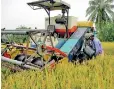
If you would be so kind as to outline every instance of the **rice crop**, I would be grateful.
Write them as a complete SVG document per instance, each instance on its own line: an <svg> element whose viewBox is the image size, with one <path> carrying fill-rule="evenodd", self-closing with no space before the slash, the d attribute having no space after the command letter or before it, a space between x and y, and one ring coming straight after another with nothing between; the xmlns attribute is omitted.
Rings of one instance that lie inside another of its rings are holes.
<svg viewBox="0 0 114 89"><path fill-rule="evenodd" d="M99 56L95 59L87 61L86 60L83 64L79 64L75 65L74 64L65 62L66 63L60 63L52 70L48 69L44 69L42 72L31 70L19 72L13 74L9 74L6 78L2 80L2 89L114 89L114 43L109 43L103 42L102 45L103 45L104 53L104 57L100 56ZM7 73L6 71L5 73ZM67 58L66 59L67 61Z"/></svg>

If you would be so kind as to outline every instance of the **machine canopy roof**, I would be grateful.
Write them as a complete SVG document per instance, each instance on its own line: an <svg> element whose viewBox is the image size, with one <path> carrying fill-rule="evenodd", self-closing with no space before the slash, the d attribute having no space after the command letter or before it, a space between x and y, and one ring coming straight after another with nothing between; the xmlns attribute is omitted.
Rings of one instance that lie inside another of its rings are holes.
<svg viewBox="0 0 114 89"><path fill-rule="evenodd" d="M28 3L27 3L31 8L35 10L38 9L44 8L50 10L50 11L55 10L69 9L70 9L70 5L67 3L61 0L38 0L40 1L36 1ZM51 2L52 1L54 2Z"/></svg>

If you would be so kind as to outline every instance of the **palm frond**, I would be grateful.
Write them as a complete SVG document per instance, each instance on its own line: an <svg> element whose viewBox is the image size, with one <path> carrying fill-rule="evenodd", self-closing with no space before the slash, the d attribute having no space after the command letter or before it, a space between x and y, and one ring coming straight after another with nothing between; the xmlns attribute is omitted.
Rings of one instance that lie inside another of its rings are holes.
<svg viewBox="0 0 114 89"><path fill-rule="evenodd" d="M114 5L110 5L111 9L114 9Z"/></svg>
<svg viewBox="0 0 114 89"><path fill-rule="evenodd" d="M103 22L106 21L111 21L113 17L114 20L114 6L112 2L114 1L114 0L90 0L89 3L90 6L87 8L86 12L86 16L88 16L88 20L97 21L95 22L101 23L103 20Z"/></svg>
<svg viewBox="0 0 114 89"><path fill-rule="evenodd" d="M104 8L114 9L114 5L113 5L106 3L105 2Z"/></svg>
<svg viewBox="0 0 114 89"><path fill-rule="evenodd" d="M112 9L106 8L106 10L109 14L114 16L114 11L110 10Z"/></svg>
<svg viewBox="0 0 114 89"><path fill-rule="evenodd" d="M95 6L89 6L91 7L87 8L86 12L86 16L90 15L96 8Z"/></svg>
<svg viewBox="0 0 114 89"><path fill-rule="evenodd" d="M105 21L112 21L110 16L105 10L103 13L102 19Z"/></svg>
<svg viewBox="0 0 114 89"><path fill-rule="evenodd" d="M90 7L91 5L94 6L92 5L97 5L97 2L93 0L89 1L89 3Z"/></svg>
<svg viewBox="0 0 114 89"><path fill-rule="evenodd" d="M105 3L113 3L114 1L114 0L105 0Z"/></svg>
<svg viewBox="0 0 114 89"><path fill-rule="evenodd" d="M97 12L95 11L92 13L91 13L88 19L89 20L95 22L95 20L97 16Z"/></svg>

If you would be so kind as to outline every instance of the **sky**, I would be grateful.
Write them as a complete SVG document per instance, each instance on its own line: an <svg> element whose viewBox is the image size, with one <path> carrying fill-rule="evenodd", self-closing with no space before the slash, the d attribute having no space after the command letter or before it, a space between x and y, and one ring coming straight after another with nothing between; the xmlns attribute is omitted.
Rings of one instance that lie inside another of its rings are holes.
<svg viewBox="0 0 114 89"><path fill-rule="evenodd" d="M33 30L36 26L39 29L44 29L45 27L45 17L47 17L47 13L43 10L32 10L26 3L28 2L35 1L37 0L1 0L1 28L5 28L4 27L7 29L14 29L20 26L21 25L23 25L27 27L31 27ZM62 0L70 4L71 6L70 13L69 11L70 16L74 16L78 18L79 21L83 21L87 20L87 17L85 17L86 13L86 10L88 7L89 6L88 3L89 0ZM55 16L59 14L61 12L59 11L53 11L51 14L51 16Z"/></svg>

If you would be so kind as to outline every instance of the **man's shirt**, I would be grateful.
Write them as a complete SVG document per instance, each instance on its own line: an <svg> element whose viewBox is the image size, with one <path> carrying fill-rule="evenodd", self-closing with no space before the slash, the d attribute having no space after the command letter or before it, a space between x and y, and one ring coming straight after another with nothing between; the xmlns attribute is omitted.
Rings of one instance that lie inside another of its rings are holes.
<svg viewBox="0 0 114 89"><path fill-rule="evenodd" d="M96 55L101 54L102 54L103 51L100 40L96 37L94 37L93 43L93 47L95 47Z"/></svg>

